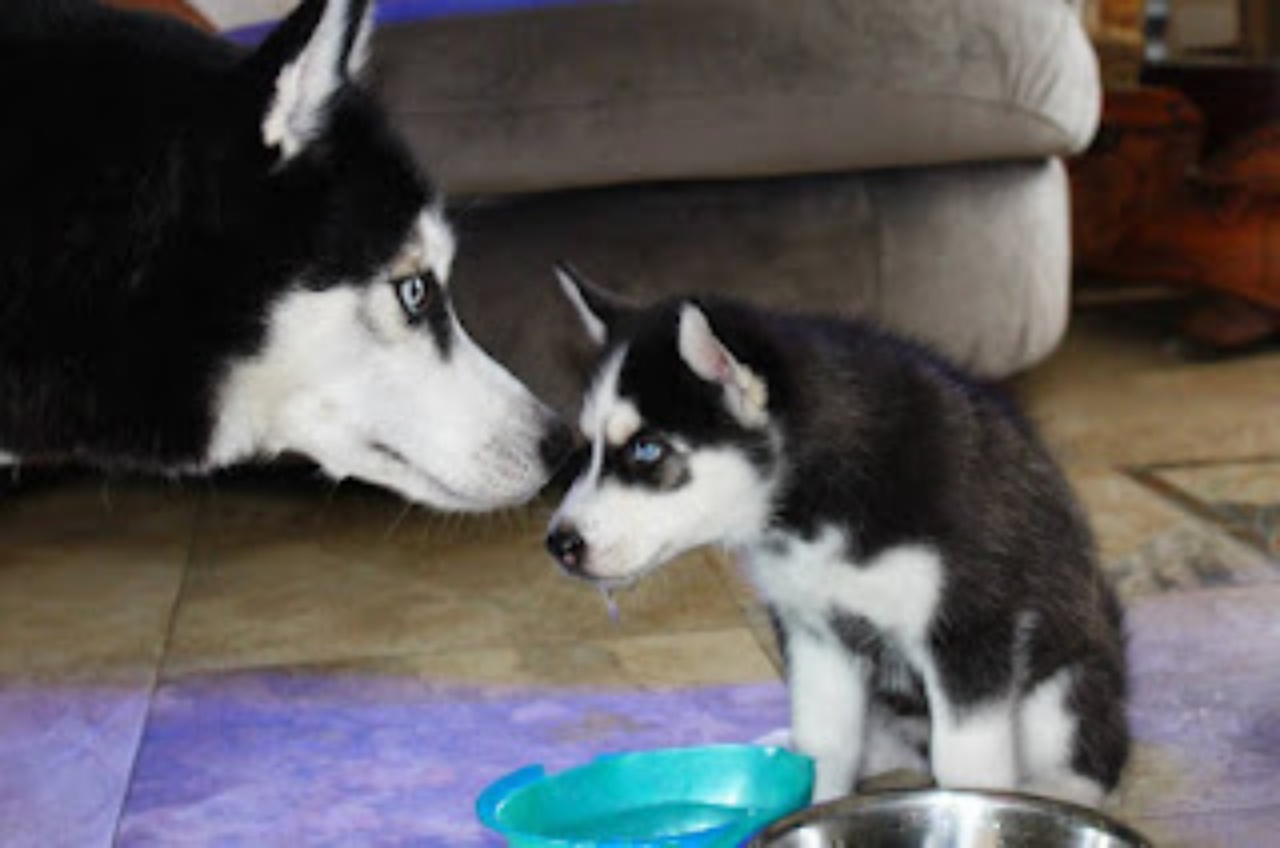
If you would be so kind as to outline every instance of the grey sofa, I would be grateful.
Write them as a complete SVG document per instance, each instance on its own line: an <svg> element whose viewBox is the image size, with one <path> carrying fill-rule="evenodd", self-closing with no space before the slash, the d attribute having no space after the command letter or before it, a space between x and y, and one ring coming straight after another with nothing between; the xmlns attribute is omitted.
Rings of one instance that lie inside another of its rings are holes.
<svg viewBox="0 0 1280 848"><path fill-rule="evenodd" d="M867 316L924 341L986 377L1002 377L1030 366L1051 351L1065 330L1069 288L1068 191L1060 158L1085 148L1096 128L1101 100L1097 64L1075 5L1067 0L623 0L552 6L495 15L399 22L380 29L375 80L395 119L455 202L461 249L454 277L460 309L477 338L554 404L568 407L577 395L586 348L555 288L550 264L564 258L598 281L640 298L687 291L720 292L787 308Z"/></svg>

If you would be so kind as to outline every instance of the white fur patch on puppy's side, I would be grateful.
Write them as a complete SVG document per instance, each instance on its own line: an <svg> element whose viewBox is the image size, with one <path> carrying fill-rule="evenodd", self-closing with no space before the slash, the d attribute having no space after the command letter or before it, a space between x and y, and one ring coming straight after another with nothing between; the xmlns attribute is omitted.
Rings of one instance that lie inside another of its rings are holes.
<svg viewBox="0 0 1280 848"><path fill-rule="evenodd" d="M785 615L790 611L836 610L867 619L878 628L900 640L904 650L915 660L922 650L943 589L943 567L937 552L923 544L900 545L889 549L853 568L848 561L848 540L840 530L827 525L811 540L791 539L777 550L759 545L741 552L749 577L763 595Z"/></svg>
<svg viewBox="0 0 1280 848"><path fill-rule="evenodd" d="M739 362L715 334L702 310L692 304L685 304L681 311L678 343L681 357L695 375L706 381L720 384L724 389L728 406L732 414L746 426L761 427L767 423L768 390L764 381L748 367Z"/></svg>

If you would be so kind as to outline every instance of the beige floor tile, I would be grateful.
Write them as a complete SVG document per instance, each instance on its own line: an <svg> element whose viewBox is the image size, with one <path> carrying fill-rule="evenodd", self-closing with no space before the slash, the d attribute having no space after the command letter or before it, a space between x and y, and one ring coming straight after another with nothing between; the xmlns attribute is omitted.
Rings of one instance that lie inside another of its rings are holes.
<svg viewBox="0 0 1280 848"><path fill-rule="evenodd" d="M1161 468L1153 472L1156 476L1208 505L1216 503L1244 504L1261 507L1280 505L1280 459L1269 461L1258 461Z"/></svg>
<svg viewBox="0 0 1280 848"><path fill-rule="evenodd" d="M8 493L0 505L0 667L0 675L8 679L88 680L99 684L150 676L159 657L188 556L196 498L190 491L143 483L110 483L88 480L35 486Z"/></svg>
<svg viewBox="0 0 1280 848"><path fill-rule="evenodd" d="M747 623L760 648L770 660L779 674L785 676L784 662L772 620L760 598L740 568L725 554L716 553L712 555L730 590L731 595L742 611Z"/></svg>
<svg viewBox="0 0 1280 848"><path fill-rule="evenodd" d="M1157 536L1170 532L1190 520L1188 515L1121 472L1105 469L1067 467L1067 475L1088 513L1097 541L1101 558L1106 562L1132 555Z"/></svg>
<svg viewBox="0 0 1280 848"><path fill-rule="evenodd" d="M96 543L185 544L190 540L195 511L204 491L200 484L128 478L115 479L92 475L26 475L18 474L19 482L11 488L0 488L0 539L6 548L16 545L63 544L90 551Z"/></svg>
<svg viewBox="0 0 1280 848"><path fill-rule="evenodd" d="M36 484L6 491L0 503L0 844L8 846L109 845L115 830L142 732L170 619L186 564L195 498L161 485L73 482Z"/></svg>
<svg viewBox="0 0 1280 848"><path fill-rule="evenodd" d="M616 632L599 595L560 574L541 548L542 520L531 514L450 523L415 512L406 516L396 503L349 505L341 499L317 506L308 492L264 496L235 491L212 498L197 535L196 553L176 622L166 669L169 673L269 664L315 662L413 652L510 647L570 642L599 637L718 629L743 623L719 572L700 553L684 558L620 597L621 620Z"/></svg>
<svg viewBox="0 0 1280 848"><path fill-rule="evenodd" d="M1058 353L1018 381L1016 388L1060 460L1076 465L1129 466L1195 460L1280 455L1280 353L1270 353L1210 364L1188 362L1173 350L1168 322L1146 325L1130 314L1082 312L1074 315L1071 333Z"/></svg>
<svg viewBox="0 0 1280 848"><path fill-rule="evenodd" d="M1125 474L1115 471L1072 466L1067 473L1090 516L1098 543L1101 561L1124 599L1165 591L1280 580L1280 572L1269 558L1255 548L1242 543L1217 526L1183 510Z"/></svg>
<svg viewBox="0 0 1280 848"><path fill-rule="evenodd" d="M1171 496L1186 499L1214 521L1227 528L1238 537L1268 552L1273 559L1280 559L1280 460L1158 468L1150 472L1154 478L1167 487Z"/></svg>
<svg viewBox="0 0 1280 848"><path fill-rule="evenodd" d="M439 654L414 655L359 663L358 667L380 674L399 674L446 683L498 685L526 687L551 686L562 688L589 687L597 690L613 688L632 690L772 681L777 679L776 671L748 628L738 628L699 632L655 634L614 638L595 638L572 642Z"/></svg>

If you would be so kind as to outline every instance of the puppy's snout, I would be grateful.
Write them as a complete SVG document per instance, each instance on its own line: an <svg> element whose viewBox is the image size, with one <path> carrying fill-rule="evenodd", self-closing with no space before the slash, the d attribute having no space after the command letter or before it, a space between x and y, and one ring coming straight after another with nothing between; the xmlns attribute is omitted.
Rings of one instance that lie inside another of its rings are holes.
<svg viewBox="0 0 1280 848"><path fill-rule="evenodd" d="M565 525L554 529L547 536L546 545L549 552L566 571L572 574L582 574L585 560L586 548L586 542L575 528Z"/></svg>

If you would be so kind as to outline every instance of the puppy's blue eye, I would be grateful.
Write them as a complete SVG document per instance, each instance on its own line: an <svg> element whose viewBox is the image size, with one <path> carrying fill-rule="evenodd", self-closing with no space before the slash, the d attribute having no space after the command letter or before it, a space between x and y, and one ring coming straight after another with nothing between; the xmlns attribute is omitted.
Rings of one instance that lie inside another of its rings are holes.
<svg viewBox="0 0 1280 848"><path fill-rule="evenodd" d="M421 275L414 275L401 279L395 283L398 298L407 316L411 319L419 318L425 310L429 295L429 288L427 283Z"/></svg>
<svg viewBox="0 0 1280 848"><path fill-rule="evenodd" d="M665 443L657 439L641 437L632 440L629 445L628 452L629 459L634 463L640 465L652 465L661 461L666 457L668 449Z"/></svg>

